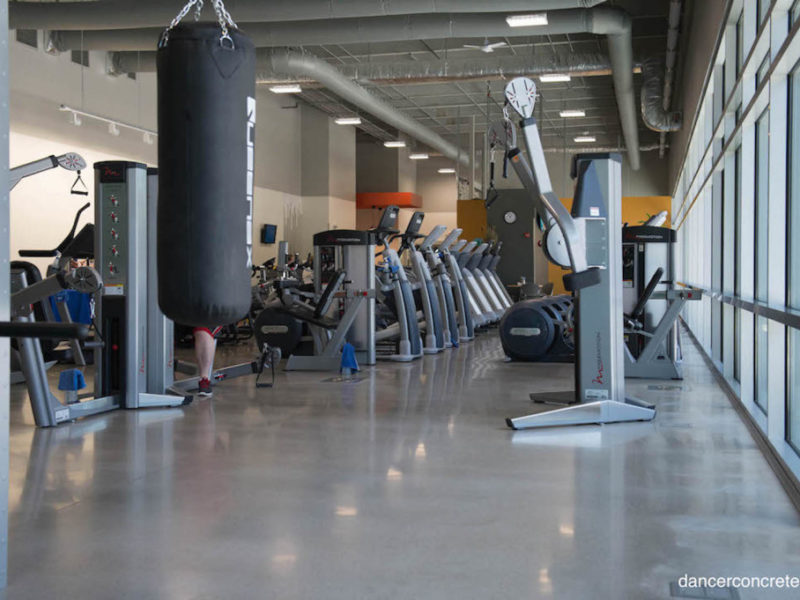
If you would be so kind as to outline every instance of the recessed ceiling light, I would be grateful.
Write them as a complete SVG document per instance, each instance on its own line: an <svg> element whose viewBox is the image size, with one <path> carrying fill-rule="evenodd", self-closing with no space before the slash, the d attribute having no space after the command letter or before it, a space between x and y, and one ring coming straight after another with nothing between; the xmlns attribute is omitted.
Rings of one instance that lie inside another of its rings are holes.
<svg viewBox="0 0 800 600"><path fill-rule="evenodd" d="M568 109L560 111L560 117L564 118L568 118L585 117L585 111L580 109Z"/></svg>
<svg viewBox="0 0 800 600"><path fill-rule="evenodd" d="M592 143L596 142L596 138L595 136L587 135L581 135L583 136L578 136L574 137L574 142L579 143Z"/></svg>
<svg viewBox="0 0 800 600"><path fill-rule="evenodd" d="M507 24L511 27L520 27L543 26L548 24L547 13L533 13L535 14L514 15L506 17Z"/></svg>
<svg viewBox="0 0 800 600"><path fill-rule="evenodd" d="M440 168L439 170L438 168L438 173L443 174L453 174L456 172L454 168Z"/></svg>
<svg viewBox="0 0 800 600"><path fill-rule="evenodd" d="M540 82L568 82L571 80L571 76L568 74L544 74L539 76Z"/></svg>
<svg viewBox="0 0 800 600"><path fill-rule="evenodd" d="M341 117L335 119L335 123L341 125L358 125L362 123L360 117Z"/></svg>
<svg viewBox="0 0 800 600"><path fill-rule="evenodd" d="M406 146L406 142L402 140L395 140L393 141L386 141L384 142L384 146L388 148L402 148Z"/></svg>
<svg viewBox="0 0 800 600"><path fill-rule="evenodd" d="M429 158L429 155L426 153L413 153L408 156L412 160L425 160Z"/></svg>
<svg viewBox="0 0 800 600"><path fill-rule="evenodd" d="M276 85L269 88L271 92L278 94L284 94L301 93L302 89L300 85L294 84L289 84L285 85Z"/></svg>

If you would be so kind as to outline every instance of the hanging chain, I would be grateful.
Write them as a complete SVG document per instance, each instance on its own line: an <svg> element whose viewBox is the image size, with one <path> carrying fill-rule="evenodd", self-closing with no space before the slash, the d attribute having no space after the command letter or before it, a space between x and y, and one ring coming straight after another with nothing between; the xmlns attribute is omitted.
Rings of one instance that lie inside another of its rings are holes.
<svg viewBox="0 0 800 600"><path fill-rule="evenodd" d="M233 41L229 34L228 25L238 29L238 27L231 17L224 5L223 0L210 0L217 16L222 32L220 40L220 44L224 46L226 41L230 44L230 48L233 49L234 45Z"/></svg>
<svg viewBox="0 0 800 600"><path fill-rule="evenodd" d="M234 43L229 32L229 26L238 29L238 27L226 9L223 0L210 0L212 6L214 10L221 29L220 43L224 48L228 43L230 49L234 49ZM168 42L170 31L174 29L193 8L195 9L195 21L199 20L204 4L204 0L189 0L164 31L159 42L159 48L165 46Z"/></svg>

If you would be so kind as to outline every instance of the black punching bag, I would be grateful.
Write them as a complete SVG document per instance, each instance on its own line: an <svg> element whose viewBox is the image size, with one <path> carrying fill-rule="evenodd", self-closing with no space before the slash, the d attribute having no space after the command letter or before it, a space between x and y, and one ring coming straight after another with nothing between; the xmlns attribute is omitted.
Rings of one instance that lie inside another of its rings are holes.
<svg viewBox="0 0 800 600"><path fill-rule="evenodd" d="M182 324L207 327L232 323L246 315L250 306L250 281L255 115L255 54L252 42L234 28L229 31L230 38L222 40L220 26L209 22L176 25L157 52L159 196L157 222L158 287L159 305L166 316Z"/></svg>

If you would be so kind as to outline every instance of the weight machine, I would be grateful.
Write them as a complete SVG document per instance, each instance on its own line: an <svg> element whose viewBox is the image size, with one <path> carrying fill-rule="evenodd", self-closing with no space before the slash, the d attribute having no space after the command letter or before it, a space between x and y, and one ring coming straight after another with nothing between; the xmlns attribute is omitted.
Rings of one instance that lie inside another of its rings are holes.
<svg viewBox="0 0 800 600"><path fill-rule="evenodd" d="M507 101L521 117L520 125L528 154L527 159L517 146L515 128L508 118L489 129L490 145L504 145L507 157L541 215L547 215L544 241L550 260L572 269L564 278L565 287L574 294L576 337L575 391L558 394L531 394L532 400L572 405L567 407L506 420L512 429L652 420L656 414L653 406L625 396L624 377L621 241L621 157L615 153L579 154L573 160L572 175L577 181L572 212L568 212L553 191L536 122L532 117L537 89L531 79L521 77L510 81L505 90Z"/></svg>

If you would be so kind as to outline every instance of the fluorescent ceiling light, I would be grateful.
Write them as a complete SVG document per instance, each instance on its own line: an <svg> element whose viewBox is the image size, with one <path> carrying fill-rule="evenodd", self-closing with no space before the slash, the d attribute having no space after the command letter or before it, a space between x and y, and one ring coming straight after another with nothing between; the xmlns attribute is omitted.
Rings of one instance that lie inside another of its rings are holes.
<svg viewBox="0 0 800 600"><path fill-rule="evenodd" d="M341 117L335 119L335 123L339 125L358 125L362 123L360 117Z"/></svg>
<svg viewBox="0 0 800 600"><path fill-rule="evenodd" d="M426 153L413 153L408 156L412 160L425 160L429 158L429 155Z"/></svg>
<svg viewBox="0 0 800 600"><path fill-rule="evenodd" d="M535 14L514 15L506 17L507 24L511 27L520 27L543 26L547 25L548 23L547 13L533 13Z"/></svg>
<svg viewBox="0 0 800 600"><path fill-rule="evenodd" d="M595 136L587 135L581 135L583 136L578 136L574 137L574 142L579 143L592 143L596 142L596 138Z"/></svg>
<svg viewBox="0 0 800 600"><path fill-rule="evenodd" d="M571 76L567 74L544 74L539 76L540 82L568 82L571 80Z"/></svg>
<svg viewBox="0 0 800 600"><path fill-rule="evenodd" d="M276 85L269 88L270 91L277 94L284 94L301 93L302 89L300 85L294 84L289 84L285 85Z"/></svg>
<svg viewBox="0 0 800 600"><path fill-rule="evenodd" d="M438 168L438 173L443 174L453 174L456 172L454 168L440 168L439 170Z"/></svg>
<svg viewBox="0 0 800 600"><path fill-rule="evenodd" d="M564 118L585 117L585 111L580 109L569 109L560 111L560 117Z"/></svg>
<svg viewBox="0 0 800 600"><path fill-rule="evenodd" d="M406 142L402 140L395 140L393 141L386 141L384 142L384 146L388 148L402 148L406 146Z"/></svg>

